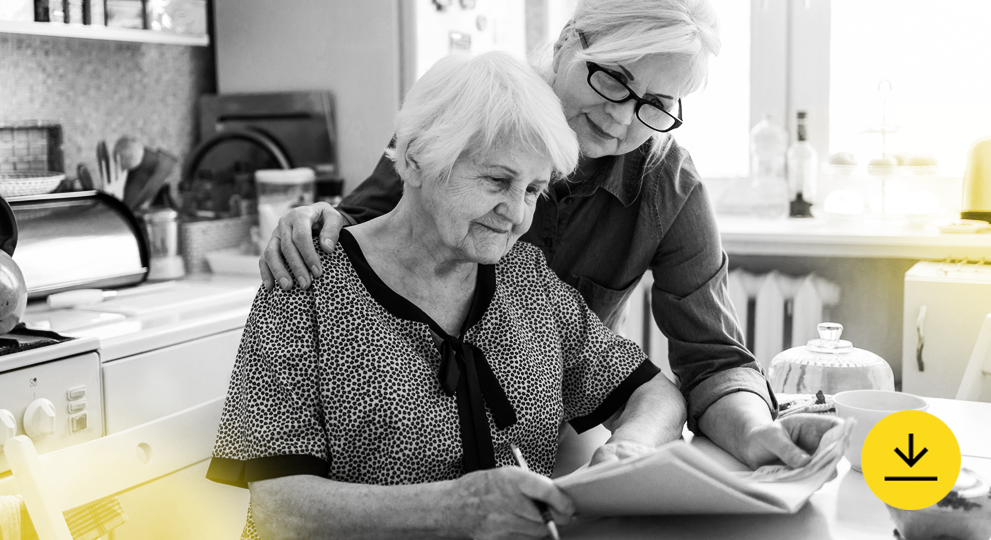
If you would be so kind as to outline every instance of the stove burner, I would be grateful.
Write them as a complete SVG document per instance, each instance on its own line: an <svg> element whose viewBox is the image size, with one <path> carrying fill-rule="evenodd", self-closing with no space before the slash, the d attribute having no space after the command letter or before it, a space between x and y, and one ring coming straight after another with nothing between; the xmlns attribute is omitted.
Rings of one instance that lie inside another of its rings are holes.
<svg viewBox="0 0 991 540"><path fill-rule="evenodd" d="M19 323L11 332L0 337L0 356L42 347L67 341L74 339L51 331L28 329L23 323Z"/></svg>

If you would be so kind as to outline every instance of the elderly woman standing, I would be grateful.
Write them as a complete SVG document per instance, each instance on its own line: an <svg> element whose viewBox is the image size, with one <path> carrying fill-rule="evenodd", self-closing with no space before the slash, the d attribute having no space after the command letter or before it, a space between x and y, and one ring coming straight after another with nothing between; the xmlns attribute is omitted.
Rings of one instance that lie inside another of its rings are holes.
<svg viewBox="0 0 991 540"><path fill-rule="evenodd" d="M687 151L668 134L688 118L680 100L700 87L706 78L708 58L720 50L715 13L706 0L579 0L575 13L555 43L552 57L538 67L561 101L569 124L579 138L582 155L577 171L537 203L533 227L521 239L541 249L555 273L578 290L592 310L610 327L616 327L627 299L645 272L653 273L652 306L654 321L669 341L669 361L689 406L688 427L704 434L747 464L756 466L779 459L792 466L804 465L821 437L837 420L825 417L794 416L775 423L776 403L758 362L744 346L742 332L726 290L727 264L706 190ZM339 213L326 204L296 209L282 219L261 264L265 286L292 287L283 256L302 288L309 284L309 269L319 276L311 228L321 221L320 246L326 251L332 250L342 226L370 219L391 209L401 195L401 185L387 162L380 162L373 175L344 199Z"/></svg>
<svg viewBox="0 0 991 540"><path fill-rule="evenodd" d="M390 156L405 188L392 211L341 232L338 250L320 255L321 274L308 289L260 291L252 308L237 357L208 478L251 489L251 506L244 537L542 537L547 531L533 500L543 501L563 523L573 511L569 499L545 477L553 470L560 422L567 421L580 431L604 422L613 432L610 447L648 448L677 435L664 430L685 422L685 406L677 390L633 343L612 334L586 306L579 294L556 277L537 248L516 241L530 226L535 206L554 178L571 172L578 160L578 144L550 87L525 64L501 52L449 58L432 67L413 87L397 120L396 145ZM515 468L510 444L519 446L535 472Z"/></svg>

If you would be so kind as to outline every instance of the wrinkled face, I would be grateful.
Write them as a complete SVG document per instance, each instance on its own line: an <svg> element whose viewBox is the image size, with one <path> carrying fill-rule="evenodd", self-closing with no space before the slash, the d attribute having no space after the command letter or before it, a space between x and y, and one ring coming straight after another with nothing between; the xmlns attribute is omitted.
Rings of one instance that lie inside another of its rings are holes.
<svg viewBox="0 0 991 540"><path fill-rule="evenodd" d="M622 103L613 103L596 93L588 84L588 72L585 62L571 63L573 50L564 47L555 58L555 75L552 85L555 92L561 100L568 123L577 135L583 155L591 158L624 154L637 148L656 132L647 127L637 119L634 113L636 103L633 99ZM633 62L619 64L597 63L609 71L638 95L661 105L665 110L677 114L677 99L684 97L679 92L687 77L687 67L684 60L672 55L650 55Z"/></svg>
<svg viewBox="0 0 991 540"><path fill-rule="evenodd" d="M537 199L548 186L552 170L549 160L511 143L502 143L489 149L464 155L454 164L449 181L434 180L425 182L422 188L422 199L426 211L435 224L440 247L449 252L445 258L483 264L493 264L499 261L511 248L519 237L529 229Z"/></svg>

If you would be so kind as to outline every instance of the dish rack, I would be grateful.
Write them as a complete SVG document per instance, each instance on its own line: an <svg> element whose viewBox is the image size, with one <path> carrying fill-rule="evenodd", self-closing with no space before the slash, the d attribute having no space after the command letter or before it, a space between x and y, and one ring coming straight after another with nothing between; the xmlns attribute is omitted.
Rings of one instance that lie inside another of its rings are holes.
<svg viewBox="0 0 991 540"><path fill-rule="evenodd" d="M6 172L0 173L0 196L5 198L45 194L53 192L65 178L65 174L45 171L25 171L23 172Z"/></svg>

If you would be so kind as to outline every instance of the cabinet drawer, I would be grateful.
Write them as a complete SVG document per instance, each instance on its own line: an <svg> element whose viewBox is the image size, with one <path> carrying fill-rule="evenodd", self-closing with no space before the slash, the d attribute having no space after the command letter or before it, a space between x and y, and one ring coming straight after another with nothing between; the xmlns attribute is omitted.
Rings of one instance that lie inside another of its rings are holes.
<svg viewBox="0 0 991 540"><path fill-rule="evenodd" d="M109 362L103 365L103 379L106 431L108 435L182 410L225 395L243 329L237 329L219 334Z"/></svg>

